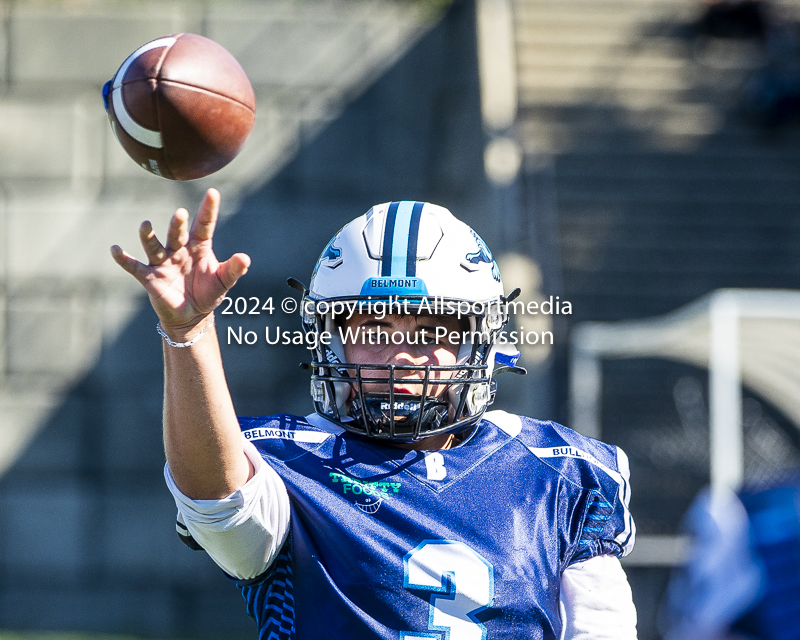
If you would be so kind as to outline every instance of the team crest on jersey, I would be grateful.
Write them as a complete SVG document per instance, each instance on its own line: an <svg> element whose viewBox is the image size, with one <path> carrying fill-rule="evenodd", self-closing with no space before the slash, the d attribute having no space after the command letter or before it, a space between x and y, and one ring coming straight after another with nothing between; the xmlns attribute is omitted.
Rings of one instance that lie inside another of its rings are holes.
<svg viewBox="0 0 800 640"><path fill-rule="evenodd" d="M466 254L465 263L461 264L471 270L467 265L478 265L482 263L489 263L492 267L492 275L495 281L499 282L501 277L498 265L494 259L491 251L483 240L474 230L469 229L476 242L478 251Z"/></svg>
<svg viewBox="0 0 800 640"><path fill-rule="evenodd" d="M330 472L329 475L334 485L338 487L344 497L354 503L362 512L373 515L378 511L384 500L391 500L400 490L401 484L397 482L380 481L374 482L365 482L337 472Z"/></svg>

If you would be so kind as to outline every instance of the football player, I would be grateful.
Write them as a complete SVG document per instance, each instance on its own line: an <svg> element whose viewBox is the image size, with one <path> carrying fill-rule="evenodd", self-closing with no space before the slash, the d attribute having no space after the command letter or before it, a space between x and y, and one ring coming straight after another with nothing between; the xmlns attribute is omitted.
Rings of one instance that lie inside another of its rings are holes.
<svg viewBox="0 0 800 640"><path fill-rule="evenodd" d="M189 545L204 549L239 586L262 639L416 640L635 639L636 616L630 589L619 561L633 546L634 527L629 510L628 464L624 452L555 424L486 409L493 399L496 372L515 368L515 357L501 349L505 294L497 264L479 236L442 206L406 201L378 205L340 230L322 252L307 290L302 285L302 326L312 340L311 391L315 411L306 417L283 414L237 420L227 387L212 312L251 263L243 253L219 263L211 248L220 195L209 189L190 230L186 209L175 212L163 245L146 221L139 230L148 265L113 247L113 258L143 285L160 320L157 328L164 340L166 481L178 504L178 532Z"/></svg>
<svg viewBox="0 0 800 640"><path fill-rule="evenodd" d="M737 493L724 487L706 488L694 500L685 518L684 528L691 541L686 563L673 571L662 611L663 636L667 640L800 640L798 617L800 603L800 481L795 472L769 484L747 486Z"/></svg>

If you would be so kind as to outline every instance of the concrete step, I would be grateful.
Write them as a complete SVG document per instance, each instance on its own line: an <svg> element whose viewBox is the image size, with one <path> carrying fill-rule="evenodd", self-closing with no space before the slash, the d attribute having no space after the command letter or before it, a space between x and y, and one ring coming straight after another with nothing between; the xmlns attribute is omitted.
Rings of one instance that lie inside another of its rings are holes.
<svg viewBox="0 0 800 640"><path fill-rule="evenodd" d="M654 89L646 92L630 89L595 86L546 86L530 87L520 86L518 96L519 104L523 111L529 109L570 109L578 107L617 110L621 118L628 112L637 112L662 109L671 109L673 105L698 105L710 104L717 113L727 113L736 108L740 101L742 83L737 81L732 87L713 87L689 86L679 91ZM522 113L519 121L520 127L526 124L525 117Z"/></svg>
<svg viewBox="0 0 800 640"><path fill-rule="evenodd" d="M741 183L767 181L779 185L785 183L800 183L800 154L794 157L782 156L766 148L746 156L729 156L725 154L708 154L704 156L693 154L642 153L618 154L592 153L573 154L558 158L558 177L575 179L588 175L614 180L668 180L722 182L735 180Z"/></svg>
<svg viewBox="0 0 800 640"><path fill-rule="evenodd" d="M693 152L709 155L729 154L733 158L753 159L756 163L760 157L771 157L795 160L798 156L798 148L786 144L798 140L798 132L794 128L780 133L780 140L773 149L769 146L770 140L760 128L743 126L729 131L723 118L698 118L691 121L681 117L671 117L658 122L657 126L636 130L592 128L583 129L566 125L545 129L524 123L520 128L523 149L530 154L562 155L567 154L588 154L594 157L599 154L628 154Z"/></svg>
<svg viewBox="0 0 800 640"><path fill-rule="evenodd" d="M592 250L598 247L597 238L606 235L601 249L638 256L642 252L653 252L653 256L660 254L667 256L682 255L687 252L702 252L708 255L710 260L716 260L717 254L726 255L743 252L749 255L772 260L779 256L787 257L796 256L800 247L800 230L772 229L757 228L730 230L718 225L699 228L651 225L634 230L627 226L623 229L605 226L588 224L583 226L571 225L572 230L561 230L561 242L562 252Z"/></svg>
<svg viewBox="0 0 800 640"><path fill-rule="evenodd" d="M786 204L781 206L757 207L740 203L732 204L715 203L710 205L686 202L680 205L644 203L638 206L629 206L621 209L598 206L564 205L559 223L560 229L565 233L585 229L588 236L602 234L605 229L614 229L621 234L653 233L668 234L674 229L692 233L730 234L780 232L793 234L800 230L800 218L796 213L796 204Z"/></svg>
<svg viewBox="0 0 800 640"><path fill-rule="evenodd" d="M567 27L550 30L527 30L516 33L517 47L535 47L541 45L562 47L566 49L573 47L619 47L630 46L632 35L636 32L633 28L626 30L622 29L618 30L600 31L589 29L574 31Z"/></svg>
<svg viewBox="0 0 800 640"><path fill-rule="evenodd" d="M725 225L719 220L688 220L681 222L668 221L663 224L633 224L629 221L614 223L595 221L588 214L558 225L564 244L582 250L588 247L597 247L601 245L600 239L616 249L636 251L652 247L656 250L666 252L701 249L707 244L711 251L743 250L755 254L787 255L800 250L800 227L796 224L781 224L776 220L755 221L751 224Z"/></svg>
<svg viewBox="0 0 800 640"><path fill-rule="evenodd" d="M561 12L600 11L610 12L619 11L641 12L650 14L701 11L702 7L697 9L695 3L687 3L683 0L600 0L596 2L592 0L514 0L515 12L533 12L542 11L557 14ZM800 12L800 0L778 0L771 5L783 15Z"/></svg>
<svg viewBox="0 0 800 640"><path fill-rule="evenodd" d="M521 36L526 37L549 33L570 33L577 36L601 32L607 35L616 34L639 34L643 25L657 21L662 15L678 20L671 12L632 11L617 7L599 6L581 10L577 8L566 8L561 10L523 9L515 11L515 32Z"/></svg>
<svg viewBox="0 0 800 640"><path fill-rule="evenodd" d="M690 53L690 47L684 42L671 38L654 36L647 39L647 47L638 47L624 41L617 46L598 46L588 43L566 45L560 39L549 42L535 41L527 43L522 39L517 39L517 63L521 66L532 64L548 64L554 61L568 63L584 63L589 66L600 62L613 61L623 65L628 61L641 58L666 59L682 59Z"/></svg>
<svg viewBox="0 0 800 640"><path fill-rule="evenodd" d="M796 288L800 282L800 268L787 263L777 263L773 266L755 271L725 265L719 268L701 272L665 260L663 269L656 271L638 272L627 265L609 264L603 271L587 276L586 270L579 264L564 265L562 276L564 292L560 299L572 302L574 311L582 300L595 299L593 314L615 316L619 319L629 317L646 317L652 313L651 301L671 298L673 306L664 306L659 313L669 312L717 288L732 286L751 288Z"/></svg>
<svg viewBox="0 0 800 640"><path fill-rule="evenodd" d="M597 90L604 91L640 91L655 92L659 94L685 92L698 85L695 76L700 73L692 66L684 64L672 64L656 69L633 65L622 67L607 65L585 68L574 66L523 67L518 69L518 79L521 95L542 90L570 88L577 91ZM723 88L730 83L730 78L741 82L741 77L728 73L719 75L719 86Z"/></svg>
<svg viewBox="0 0 800 640"><path fill-rule="evenodd" d="M742 108L737 108L738 100L725 104L709 100L694 102L674 100L664 103L639 104L632 108L625 108L620 105L582 102L575 104L559 106L550 104L524 105L520 110L518 129L524 135L575 133L581 136L606 132L610 138L623 135L640 136L649 130L656 131L682 130L687 134L698 130L710 132L719 131L721 136L747 137L747 148L754 147L757 153L767 150L785 151L795 146L797 131L794 127L785 128L779 135L767 136L763 128L748 117ZM703 148L697 148L698 153L703 154Z"/></svg>
<svg viewBox="0 0 800 640"><path fill-rule="evenodd" d="M624 72L633 73L645 73L653 75L680 73L696 81L702 81L705 85L726 87L733 80L749 79L755 69L760 67L765 60L761 52L727 58L726 65L712 67L681 52L679 47L675 47L674 55L667 55L664 51L645 49L640 50L616 48L608 50L594 47L567 49L561 52L555 48L532 46L518 49L518 73L531 82L539 81L546 85L550 84L549 76L543 74L560 73L575 74L579 71L595 74L601 78ZM542 72L541 78L533 72Z"/></svg>
<svg viewBox="0 0 800 640"><path fill-rule="evenodd" d="M685 48L677 43L665 43L661 46L653 47L648 44L647 48L637 50L632 47L606 48L584 47L562 47L539 45L519 47L517 51L517 63L520 68L532 67L537 68L605 68L614 69L632 66L654 70L682 69L693 63L685 58Z"/></svg>
<svg viewBox="0 0 800 640"><path fill-rule="evenodd" d="M606 292L624 284L632 293L638 286L641 297L650 297L653 289L662 286L664 279L677 278L681 280L700 281L709 285L708 291L723 287L773 287L796 288L800 282L800 267L796 266L796 249L773 253L768 249L755 253L745 248L723 248L707 251L702 247L695 250L690 248L659 251L657 247L604 247L599 248L583 247L565 248L563 262L564 296L577 295L573 285L582 287L583 293Z"/></svg>
<svg viewBox="0 0 800 640"><path fill-rule="evenodd" d="M598 184L597 186L578 186L568 193L560 192L558 198L559 206L568 207L576 204L603 206L650 206L650 204L667 204L678 207L688 203L699 205L709 205L717 203L730 204L748 204L755 207L787 206L797 202L797 198L792 194L772 193L767 190L746 190L727 192L721 190L699 189L689 197L683 193L678 193L668 188L655 186L651 188L647 185L638 185L634 187Z"/></svg>
<svg viewBox="0 0 800 640"><path fill-rule="evenodd" d="M528 136L537 134L530 128L537 127L544 132L564 130L571 125L580 127L581 119L569 117L569 112L575 110L586 110L589 123L601 118L610 119L614 127L604 127L610 134L617 128L631 129L635 126L649 126L649 118L656 118L656 124L660 123L657 116L676 117L712 118L716 121L728 115L722 105L717 104L709 93L695 88L685 91L675 92L614 90L609 88L542 87L527 89L520 87L520 109L517 126L523 140ZM537 111L555 112L555 117L538 117Z"/></svg>
<svg viewBox="0 0 800 640"><path fill-rule="evenodd" d="M625 199L637 201L657 200L706 202L711 201L751 203L796 202L800 199L800 179L745 179L735 175L704 180L702 176L684 178L666 174L656 181L648 176L622 176L618 179L610 179L605 175L583 174L566 175L556 172L556 187L559 193L569 193L570 197L580 200L588 194L594 194L599 198L605 200L624 190Z"/></svg>
<svg viewBox="0 0 800 640"><path fill-rule="evenodd" d="M628 12L650 13L671 12L686 10L686 2L679 0L601 0L595 2L589 0L514 0L515 15L528 15L540 12L558 15L562 13L589 12L607 13ZM688 8L692 10L692 4Z"/></svg>

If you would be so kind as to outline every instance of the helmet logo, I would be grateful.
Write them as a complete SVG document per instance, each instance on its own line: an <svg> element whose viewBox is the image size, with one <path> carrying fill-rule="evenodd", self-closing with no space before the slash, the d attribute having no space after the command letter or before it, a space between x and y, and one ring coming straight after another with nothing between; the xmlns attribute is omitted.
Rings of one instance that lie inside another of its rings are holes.
<svg viewBox="0 0 800 640"><path fill-rule="evenodd" d="M336 239L335 237L326 247L320 259L320 263L324 266L334 268L340 265L343 262L341 249L335 247L333 243Z"/></svg>
<svg viewBox="0 0 800 640"><path fill-rule="evenodd" d="M467 264L461 263L468 271L475 271L467 265L478 265L482 263L492 264L492 275L495 281L500 281L501 279L499 268L493 257L492 253L486 244L478 234L474 230L469 229L474 238L478 247L478 251L466 254L465 259Z"/></svg>
<svg viewBox="0 0 800 640"><path fill-rule="evenodd" d="M312 281L314 280L321 266L325 266L334 269L340 265L343 261L342 250L334 246L334 242L338 239L340 231L329 242L326 246L316 264L312 274Z"/></svg>

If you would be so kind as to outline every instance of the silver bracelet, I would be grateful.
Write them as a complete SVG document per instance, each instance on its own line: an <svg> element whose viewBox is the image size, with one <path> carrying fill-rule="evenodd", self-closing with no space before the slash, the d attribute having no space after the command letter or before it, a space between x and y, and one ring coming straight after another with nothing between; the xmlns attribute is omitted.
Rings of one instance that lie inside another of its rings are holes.
<svg viewBox="0 0 800 640"><path fill-rule="evenodd" d="M169 346L177 348L184 348L189 347L196 343L210 327L214 326L214 316L211 321L196 337L189 341L180 343L174 341L166 334L159 321L156 326L156 329L159 334L166 342Z"/></svg>

